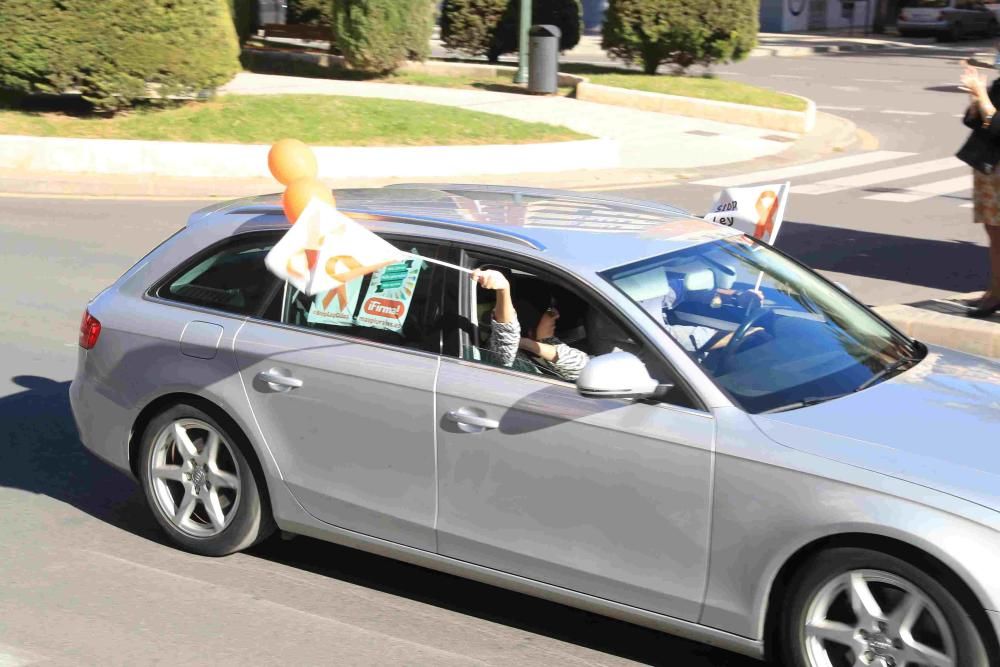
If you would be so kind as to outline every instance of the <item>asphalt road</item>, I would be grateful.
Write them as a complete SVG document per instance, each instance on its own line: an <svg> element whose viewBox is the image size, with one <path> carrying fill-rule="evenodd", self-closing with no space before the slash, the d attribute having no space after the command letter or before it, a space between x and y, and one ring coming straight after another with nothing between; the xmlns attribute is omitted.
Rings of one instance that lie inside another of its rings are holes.
<svg viewBox="0 0 1000 667"><path fill-rule="evenodd" d="M788 176L792 185L784 225L775 245L844 284L868 304L906 303L984 289L989 275L986 232L972 222L970 169L951 159L968 133L957 116L963 112L969 97L957 88L961 60L988 47L986 42L964 42L954 45L790 58L763 57L715 68L716 76L804 95L814 100L820 110L850 119L877 140L877 154L887 159L846 169L823 169L813 174ZM614 194L673 202L699 214L707 210L720 186L699 184L707 173L669 186L621 188ZM758 183L784 181L777 166L751 181ZM938 190L947 191L908 202L884 200L899 195L913 199ZM824 164L844 156L830 155Z"/></svg>
<svg viewBox="0 0 1000 667"><path fill-rule="evenodd" d="M135 484L85 453L76 438L66 392L75 366L78 321L85 302L175 229L200 202L0 198L0 313L0 551L0 666L116 664L520 664L647 664L748 667L759 663L633 626L304 538L272 541L250 552L223 559L200 559L165 546ZM965 134L957 119L966 98L954 90L959 58L982 47L967 44L958 50L781 59L764 58L721 68L719 75L801 93L873 133L881 150L904 154L856 169L795 179L779 246L843 282L868 303L898 302L982 288L987 271L984 232L970 222L967 191L952 191L908 203L866 199L881 194L912 194L911 183L959 179L962 170L921 171L952 155ZM684 183L617 193L670 201L697 211L705 211L717 186ZM855 181L828 194L795 195L796 184L814 185L845 176ZM885 188L862 185L878 170L901 168L912 175Z"/></svg>
<svg viewBox="0 0 1000 667"><path fill-rule="evenodd" d="M0 667L175 664L198 665L476 665L617 665L640 664L749 667L760 663L639 627L306 538L274 539L249 552L221 559L199 558L165 545L135 483L89 455L77 441L66 393L75 368L79 319L85 302L176 229L201 202L161 202L0 199L0 272L0 426Z"/></svg>

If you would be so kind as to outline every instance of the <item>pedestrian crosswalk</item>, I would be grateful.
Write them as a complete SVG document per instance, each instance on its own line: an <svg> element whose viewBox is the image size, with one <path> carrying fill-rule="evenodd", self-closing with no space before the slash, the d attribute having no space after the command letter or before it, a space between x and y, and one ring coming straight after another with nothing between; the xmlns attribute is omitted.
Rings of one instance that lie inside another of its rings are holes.
<svg viewBox="0 0 1000 667"><path fill-rule="evenodd" d="M972 172L966 164L953 157L921 159L917 153L880 150L802 164L728 176L696 180L694 184L721 187L745 186L790 180L792 184L791 194L814 196L842 193L857 193L861 199L902 204L920 202L943 196L954 197L972 189ZM962 200L968 203L968 196Z"/></svg>

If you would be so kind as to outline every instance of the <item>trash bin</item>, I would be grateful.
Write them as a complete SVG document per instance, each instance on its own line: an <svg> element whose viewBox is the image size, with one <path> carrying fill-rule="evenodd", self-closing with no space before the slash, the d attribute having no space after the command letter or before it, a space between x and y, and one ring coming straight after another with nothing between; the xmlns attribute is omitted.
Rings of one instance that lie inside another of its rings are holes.
<svg viewBox="0 0 1000 667"><path fill-rule="evenodd" d="M561 32L557 26L545 24L532 26L529 30L529 61L528 92L539 94L552 94L558 91L558 67L559 47Z"/></svg>
<svg viewBox="0 0 1000 667"><path fill-rule="evenodd" d="M286 17L287 5L285 0L257 0L257 21L260 26L271 24L286 24Z"/></svg>

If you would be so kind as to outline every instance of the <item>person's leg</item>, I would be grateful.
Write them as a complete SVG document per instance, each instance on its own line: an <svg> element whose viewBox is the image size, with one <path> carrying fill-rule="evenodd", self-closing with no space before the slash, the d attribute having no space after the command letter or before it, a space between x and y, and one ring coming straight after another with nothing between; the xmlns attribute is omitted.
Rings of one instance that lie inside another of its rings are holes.
<svg viewBox="0 0 1000 667"><path fill-rule="evenodd" d="M991 271L991 281L989 289L984 297L984 305L992 305L1000 301L1000 225L986 225L985 227L989 237L990 247L989 247Z"/></svg>

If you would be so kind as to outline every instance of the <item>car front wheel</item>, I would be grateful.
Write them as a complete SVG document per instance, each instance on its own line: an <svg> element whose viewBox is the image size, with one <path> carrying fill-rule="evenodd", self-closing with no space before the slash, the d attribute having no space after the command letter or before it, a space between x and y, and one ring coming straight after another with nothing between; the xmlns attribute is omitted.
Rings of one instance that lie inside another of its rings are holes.
<svg viewBox="0 0 1000 667"><path fill-rule="evenodd" d="M790 588L777 651L784 665L802 667L985 667L989 665L986 649L973 621L947 589L929 575L905 561L880 552L854 548L837 548L818 554L800 571Z"/></svg>
<svg viewBox="0 0 1000 667"><path fill-rule="evenodd" d="M268 536L273 530L273 523L266 501L263 480L254 471L240 445L239 436L210 415L193 406L181 404L168 409L150 422L141 441L140 479L146 499L156 519L172 541L185 550L208 556L220 556L244 549Z"/></svg>

